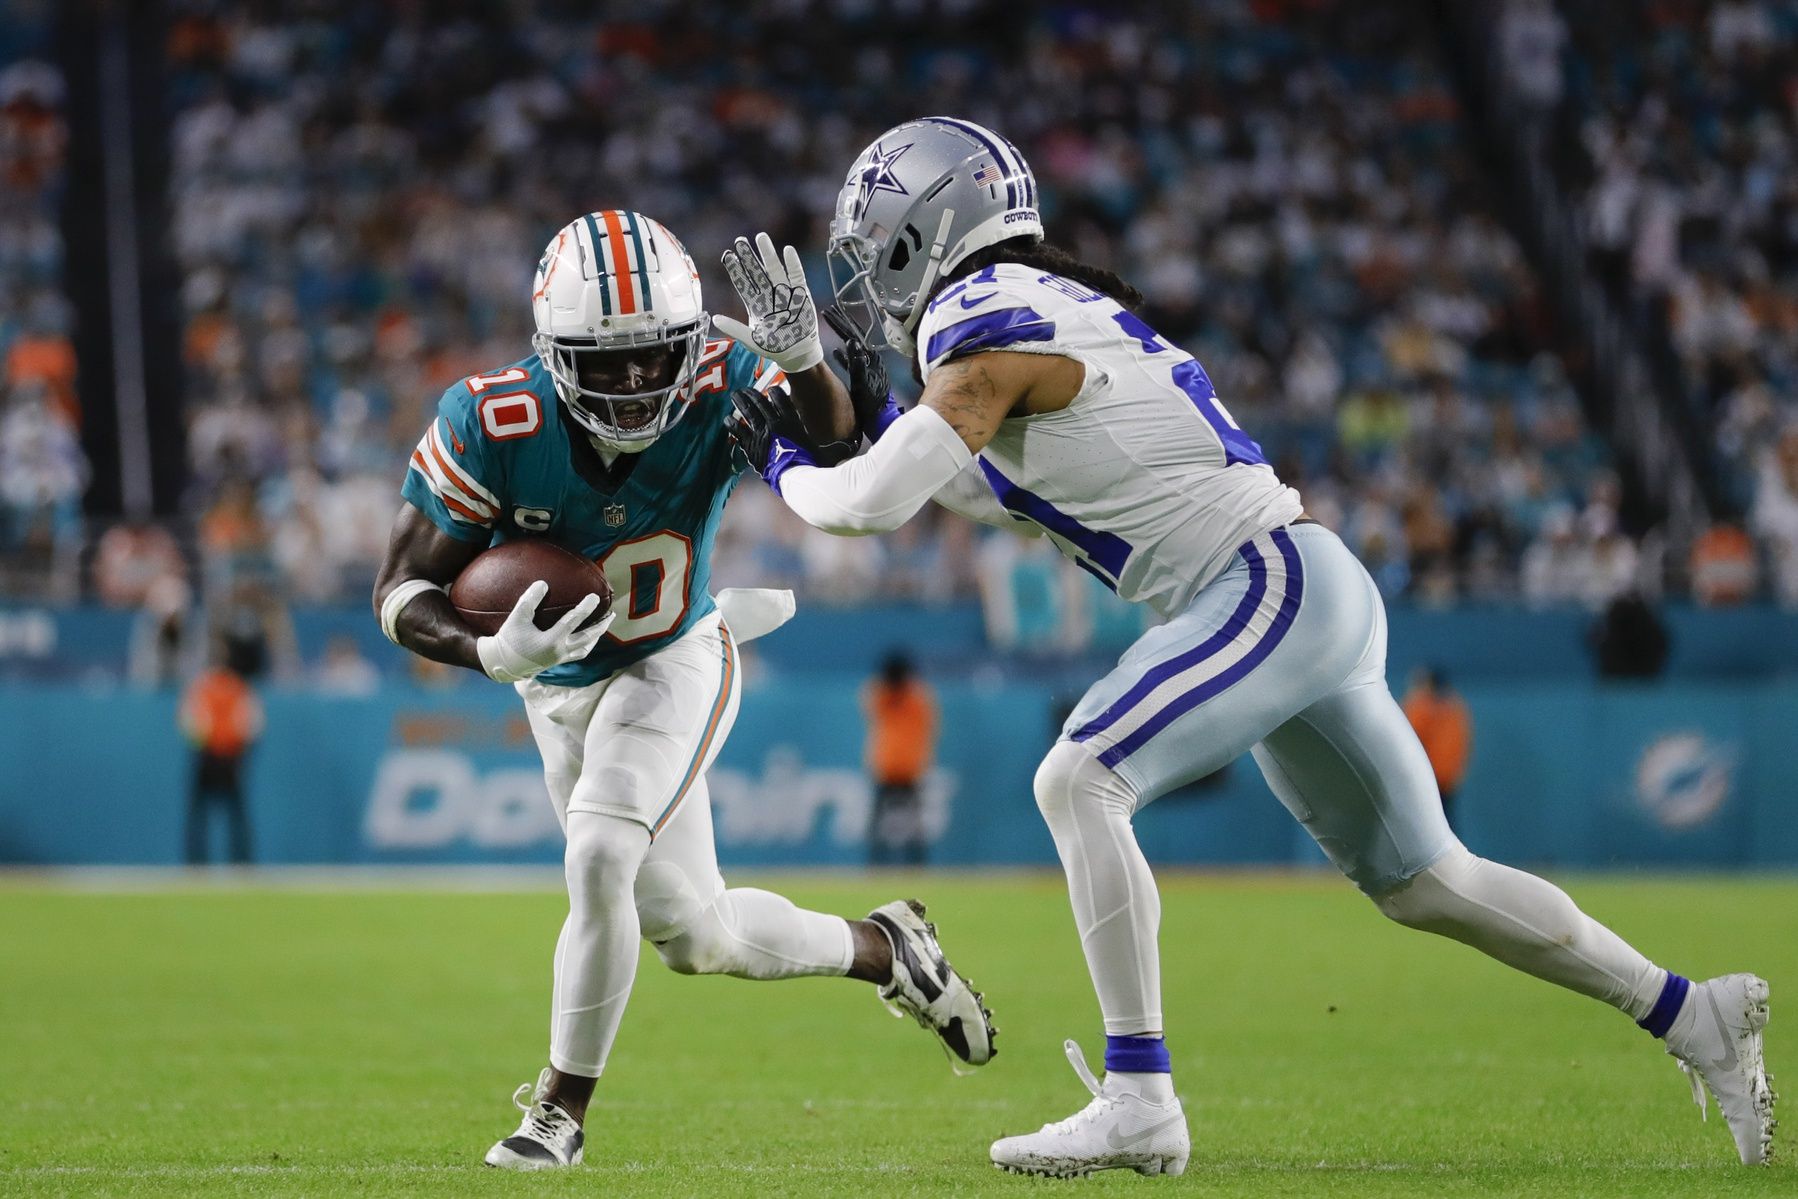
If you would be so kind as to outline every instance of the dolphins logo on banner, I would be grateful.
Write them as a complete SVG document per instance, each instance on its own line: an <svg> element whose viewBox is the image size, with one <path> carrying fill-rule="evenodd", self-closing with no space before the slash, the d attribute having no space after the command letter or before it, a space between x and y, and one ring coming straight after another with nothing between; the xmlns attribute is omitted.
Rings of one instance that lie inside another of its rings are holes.
<svg viewBox="0 0 1798 1199"><path fill-rule="evenodd" d="M1639 805L1664 829L1675 830L1694 828L1710 820L1726 803L1730 795L1737 755L1732 747L1710 740L1702 733L1688 730L1663 734L1650 742L1639 757L1635 770L1635 796Z"/></svg>

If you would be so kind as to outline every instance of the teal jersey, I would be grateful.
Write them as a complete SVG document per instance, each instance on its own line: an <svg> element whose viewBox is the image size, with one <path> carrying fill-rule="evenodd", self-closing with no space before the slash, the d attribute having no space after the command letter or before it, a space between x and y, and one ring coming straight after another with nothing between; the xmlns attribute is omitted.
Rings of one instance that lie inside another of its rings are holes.
<svg viewBox="0 0 1798 1199"><path fill-rule="evenodd" d="M598 681L668 645L716 609L709 587L711 549L724 506L743 469L725 431L733 389L751 387L765 391L786 386L778 366L726 338L706 342L683 417L640 454L622 455L608 469L581 427L565 414L549 375L535 355L494 372L463 379L443 393L433 422L414 452L401 494L451 537L488 546L526 537L540 537L599 563L614 591L615 622L590 656L541 673L539 681L576 688Z"/></svg>

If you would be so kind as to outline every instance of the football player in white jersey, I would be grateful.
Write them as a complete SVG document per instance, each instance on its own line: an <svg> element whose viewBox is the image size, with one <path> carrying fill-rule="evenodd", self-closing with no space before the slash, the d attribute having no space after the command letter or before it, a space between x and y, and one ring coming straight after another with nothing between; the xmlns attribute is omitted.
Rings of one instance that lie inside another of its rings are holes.
<svg viewBox="0 0 1798 1199"><path fill-rule="evenodd" d="M684 247L668 228L640 213L612 208L577 218L558 233L539 262L531 301L538 331L532 356L451 386L412 458L373 605L384 633L418 655L478 671L518 690L544 763L545 783L564 837L569 908L554 954L549 1064L515 1095L522 1123L486 1153L487 1165L524 1171L574 1166L583 1161L587 1110L621 1024L645 938L673 971L763 980L837 975L875 983L889 1007L931 1029L948 1052L972 1067L993 1057L991 1020L978 993L950 967L920 903L896 899L857 921L803 909L769 890L727 886L717 866L706 774L734 725L743 689L736 643L770 631L793 614L790 592L710 591L710 551L724 507L744 468L725 432L733 386L787 392L832 433L853 432L848 400L826 366L809 290L788 286L789 265L742 243L729 271L751 300L748 324L719 320L730 336L711 341L698 273ZM583 624L599 600L590 595L548 629L533 621L547 584L534 581L496 632L482 637L464 621L444 590L490 545L535 537L600 563L619 601L599 623Z"/></svg>
<svg viewBox="0 0 1798 1199"><path fill-rule="evenodd" d="M1199 362L1150 328L1135 311L1140 295L1116 277L1043 244L1033 173L1006 139L968 121L933 116L889 129L851 167L831 228L832 269L848 267L836 290L865 337L914 359L924 388L918 407L901 414L851 336L852 396L871 450L832 469L810 464L790 447L770 450L780 399L738 392L738 439L787 504L812 525L845 536L895 530L931 500L976 519L1051 541L1125 599L1149 605L1160 619L1083 698L1037 772L1034 791L1065 868L1074 915L1107 1032L1106 1079L1096 1082L1071 1040L1068 1054L1094 1099L1075 1115L991 1146L994 1164L1026 1173L1070 1175L1123 1166L1145 1174L1182 1172L1190 1146L1166 1048L1157 951L1158 892L1130 823L1142 805L1251 751L1271 789L1333 861L1391 920L1461 941L1523 971L1618 1007L1667 1045L1703 1106L1705 1083L1717 1097L1744 1163L1765 1161L1771 1148L1773 1098L1761 1062L1768 984L1746 973L1694 983L1651 962L1542 879L1472 855L1448 828L1428 759L1385 683L1386 625L1382 601L1368 574L1333 532L1312 520L1222 404Z"/></svg>

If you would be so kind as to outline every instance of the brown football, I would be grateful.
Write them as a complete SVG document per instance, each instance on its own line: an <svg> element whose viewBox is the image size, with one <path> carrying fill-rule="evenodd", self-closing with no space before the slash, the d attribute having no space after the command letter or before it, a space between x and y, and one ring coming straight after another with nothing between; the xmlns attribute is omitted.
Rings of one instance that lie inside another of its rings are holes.
<svg viewBox="0 0 1798 1199"><path fill-rule="evenodd" d="M592 619L601 618L610 608L613 593L598 564L538 537L502 543L481 553L463 569L450 588L449 598L465 622L482 636L495 633L530 584L540 579L546 581L550 589L538 606L535 624L546 630L591 592L602 596Z"/></svg>

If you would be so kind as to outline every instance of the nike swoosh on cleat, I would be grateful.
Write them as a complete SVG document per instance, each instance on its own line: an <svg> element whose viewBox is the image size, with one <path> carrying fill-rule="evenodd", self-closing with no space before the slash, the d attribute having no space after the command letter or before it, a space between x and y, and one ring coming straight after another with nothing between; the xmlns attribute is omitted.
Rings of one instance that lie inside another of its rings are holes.
<svg viewBox="0 0 1798 1199"><path fill-rule="evenodd" d="M1157 1123L1140 1130L1126 1137L1120 1138L1118 1128L1107 1129L1105 1142L1110 1149L1121 1149L1129 1147L1169 1127L1182 1122L1184 1118L1183 1113L1178 1112Z"/></svg>
<svg viewBox="0 0 1798 1199"><path fill-rule="evenodd" d="M1734 1045L1730 1027L1723 1017L1714 995L1707 990L1707 999L1719 1026L1723 1030L1726 1055L1712 1060L1709 1064L1714 1068L1725 1071L1735 1070L1739 1064L1739 1056Z"/></svg>

